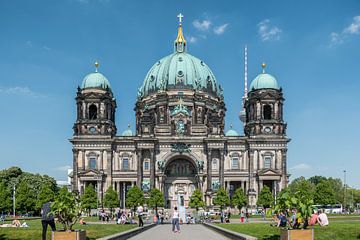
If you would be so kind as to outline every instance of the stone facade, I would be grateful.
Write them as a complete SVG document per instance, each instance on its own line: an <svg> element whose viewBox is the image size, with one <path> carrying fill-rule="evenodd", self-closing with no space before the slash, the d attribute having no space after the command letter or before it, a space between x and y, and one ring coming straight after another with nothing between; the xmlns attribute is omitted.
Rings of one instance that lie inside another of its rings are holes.
<svg viewBox="0 0 360 240"><path fill-rule="evenodd" d="M226 107L221 93L214 91L212 87L190 87L184 83L180 70L176 82L172 85L160 84L159 88L145 95L139 94L135 105L136 123L136 132L116 136L115 115L116 101L110 88L101 86L78 88L76 100L77 106L77 117L74 127L74 135L70 141L73 145L73 166L72 189L83 194L85 186L91 183L96 186L99 199L103 199L105 191L111 186L119 193L120 207L124 208L127 190L136 184L146 192L153 188L158 188L163 192L166 200L166 208L181 204L187 206L193 191L198 188L202 191L207 205L211 206L217 189L223 187L232 195L238 187L243 189L249 199L249 206L255 206L259 192L265 185L269 187L275 196L288 183L287 164L287 144L289 140L286 136L286 124L283 119L283 96L282 89L252 88L244 99L245 117L244 128L245 136L228 135L224 133ZM208 84L214 84L208 80Z"/></svg>

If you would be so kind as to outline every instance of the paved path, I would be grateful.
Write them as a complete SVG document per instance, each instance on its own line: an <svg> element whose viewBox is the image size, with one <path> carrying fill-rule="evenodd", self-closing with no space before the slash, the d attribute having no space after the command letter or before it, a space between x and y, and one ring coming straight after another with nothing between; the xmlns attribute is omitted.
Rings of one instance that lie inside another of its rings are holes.
<svg viewBox="0 0 360 240"><path fill-rule="evenodd" d="M130 238L130 240L188 240L192 239L201 240L227 240L229 239L207 228L200 224L192 225L181 225L180 227L181 233L172 233L170 224L166 224L164 225L159 225L152 228L142 233Z"/></svg>

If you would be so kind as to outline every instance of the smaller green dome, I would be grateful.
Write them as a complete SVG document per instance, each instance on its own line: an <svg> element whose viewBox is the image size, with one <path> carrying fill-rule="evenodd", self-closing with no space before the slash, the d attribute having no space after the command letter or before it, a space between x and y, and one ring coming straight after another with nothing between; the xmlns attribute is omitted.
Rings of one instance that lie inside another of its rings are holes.
<svg viewBox="0 0 360 240"><path fill-rule="evenodd" d="M107 89L107 88L111 89L110 83L109 82L107 78L102 74L98 72L94 72L89 74L84 77L81 87L82 89L91 88L100 88Z"/></svg>
<svg viewBox="0 0 360 240"><path fill-rule="evenodd" d="M261 73L251 82L250 87L250 91L260 89L275 89L279 90L280 88L276 79L272 75L265 73Z"/></svg>
<svg viewBox="0 0 360 240"><path fill-rule="evenodd" d="M124 131L123 130L122 136L134 136L134 135L130 127L130 124L127 129Z"/></svg>
<svg viewBox="0 0 360 240"><path fill-rule="evenodd" d="M235 136L239 136L239 135L236 130L234 130L232 125L231 123L230 128L225 134L225 136L231 137Z"/></svg>

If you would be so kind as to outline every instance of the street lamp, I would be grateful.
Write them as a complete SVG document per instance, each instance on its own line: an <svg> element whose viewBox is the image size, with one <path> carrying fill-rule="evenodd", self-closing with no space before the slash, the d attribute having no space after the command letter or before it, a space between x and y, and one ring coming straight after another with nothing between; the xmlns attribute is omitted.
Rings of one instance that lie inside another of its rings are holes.
<svg viewBox="0 0 360 240"><path fill-rule="evenodd" d="M16 215L15 210L16 198L15 193L16 195L16 187L14 182L13 189L13 217L15 218Z"/></svg>
<svg viewBox="0 0 360 240"><path fill-rule="evenodd" d="M347 201L346 196L347 192L346 179L346 170L343 170L344 174L344 207L346 210L346 199Z"/></svg>

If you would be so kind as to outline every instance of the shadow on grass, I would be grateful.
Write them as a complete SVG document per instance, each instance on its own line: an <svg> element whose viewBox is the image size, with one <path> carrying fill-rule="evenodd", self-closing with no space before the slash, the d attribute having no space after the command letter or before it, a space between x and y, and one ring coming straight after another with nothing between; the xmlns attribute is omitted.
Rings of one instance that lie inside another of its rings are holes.
<svg viewBox="0 0 360 240"><path fill-rule="evenodd" d="M0 234L0 240L6 240L5 235L4 234Z"/></svg>
<svg viewBox="0 0 360 240"><path fill-rule="evenodd" d="M359 239L360 239L360 234L356 237ZM0 239L1 240L1 237Z"/></svg>
<svg viewBox="0 0 360 240"><path fill-rule="evenodd" d="M258 239L265 240L280 240L280 235L266 235L263 237Z"/></svg>

